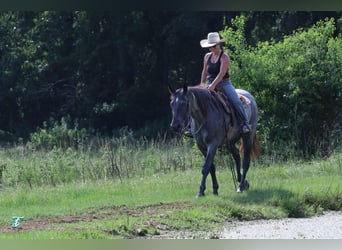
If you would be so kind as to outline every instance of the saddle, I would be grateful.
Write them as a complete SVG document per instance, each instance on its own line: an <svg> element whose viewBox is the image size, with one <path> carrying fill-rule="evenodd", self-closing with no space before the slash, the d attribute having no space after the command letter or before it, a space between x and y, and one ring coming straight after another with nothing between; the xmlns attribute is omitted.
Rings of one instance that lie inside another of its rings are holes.
<svg viewBox="0 0 342 250"><path fill-rule="evenodd" d="M218 86L214 92L217 98L222 106L224 110L228 115L232 115L234 117L233 121L234 120L238 121L239 119L235 113L235 111L229 101L223 88L219 86ZM241 94L237 93L241 102L242 102L244 108L248 117L250 117L250 106L251 102L249 98Z"/></svg>
<svg viewBox="0 0 342 250"><path fill-rule="evenodd" d="M225 111L228 115L232 114L232 108L230 103L225 93L223 88L217 87L215 92L214 92L217 98Z"/></svg>
<svg viewBox="0 0 342 250"><path fill-rule="evenodd" d="M229 113L231 113L231 110L230 103L223 88L219 86L217 86L216 89L217 97L224 107L225 110ZM251 102L250 99L245 96L241 94L237 93L241 102L244 104L242 105L250 105Z"/></svg>

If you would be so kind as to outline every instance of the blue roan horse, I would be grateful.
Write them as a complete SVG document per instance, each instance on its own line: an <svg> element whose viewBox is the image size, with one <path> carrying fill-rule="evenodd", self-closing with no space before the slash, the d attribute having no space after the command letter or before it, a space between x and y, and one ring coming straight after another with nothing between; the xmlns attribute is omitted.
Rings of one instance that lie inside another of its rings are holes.
<svg viewBox="0 0 342 250"><path fill-rule="evenodd" d="M185 86L175 91L169 86L171 98L172 121L170 125L172 129L179 131L184 131L191 123L191 130L199 148L205 158L202 168L202 179L197 197L205 196L206 182L207 177L210 172L213 185L213 194L218 196L218 184L215 172L214 157L219 146L226 145L229 151L232 155L236 164L237 176L239 184L237 192L241 192L248 189L249 185L246 178L250 163L251 156L258 156L260 152L259 144L256 135L256 131L258 115L258 110L257 105L252 95L244 90L236 90L244 104L245 109L252 129L249 133L243 135L240 131L240 125L233 109L225 107L222 103L222 95L217 92L201 88ZM243 150L243 170L242 175L240 170L241 162L240 154ZM240 150L234 145L242 138Z"/></svg>

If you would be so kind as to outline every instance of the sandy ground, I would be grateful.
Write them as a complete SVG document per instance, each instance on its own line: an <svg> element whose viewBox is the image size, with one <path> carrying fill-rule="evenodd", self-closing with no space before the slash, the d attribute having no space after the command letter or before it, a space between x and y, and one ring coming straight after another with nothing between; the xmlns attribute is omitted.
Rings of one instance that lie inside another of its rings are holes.
<svg viewBox="0 0 342 250"><path fill-rule="evenodd" d="M342 239L342 211L337 212L327 212L320 216L309 218L274 220L263 220L244 222L228 222L221 234L217 238L224 239Z"/></svg>

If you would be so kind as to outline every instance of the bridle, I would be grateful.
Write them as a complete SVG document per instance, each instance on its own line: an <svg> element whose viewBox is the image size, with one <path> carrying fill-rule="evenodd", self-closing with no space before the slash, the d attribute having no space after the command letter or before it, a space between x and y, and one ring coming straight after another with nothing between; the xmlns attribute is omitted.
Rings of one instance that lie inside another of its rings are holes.
<svg viewBox="0 0 342 250"><path fill-rule="evenodd" d="M187 102L188 117L188 121L187 125L183 128L184 131L187 127L191 126L192 116L191 118L191 113L190 100L189 95L187 100L186 104ZM193 135L197 135L203 127L205 123L205 119L202 119L203 121L197 130L193 132ZM193 97L193 102L195 102L196 98L194 94L192 93L191 92L192 99ZM195 108L198 106L196 105L196 106L192 108ZM197 108L197 110L198 109L200 108Z"/></svg>

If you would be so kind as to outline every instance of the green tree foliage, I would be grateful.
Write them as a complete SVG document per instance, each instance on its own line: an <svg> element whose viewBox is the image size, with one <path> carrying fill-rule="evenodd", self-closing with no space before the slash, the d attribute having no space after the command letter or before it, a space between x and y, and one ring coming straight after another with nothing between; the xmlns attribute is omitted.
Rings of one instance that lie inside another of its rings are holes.
<svg viewBox="0 0 342 250"><path fill-rule="evenodd" d="M195 85L200 81L203 56L207 51L198 45L208 32L224 30L222 34L228 38L227 48L232 56L231 76L234 83L250 90L257 98L262 110L260 130L271 139L295 140L298 147L309 153L315 150L314 139L325 151L329 151L329 142L336 111L340 105L341 63L341 44L340 39L341 21L340 12L243 12L244 19L233 17L239 16L240 12L227 12L125 11L121 13L105 11L18 11L0 13L0 142L15 141L19 138L30 139L30 135L43 136L48 121L66 121L66 126L73 129L76 123L78 128L108 133L125 126L151 134L167 129L170 119L169 99L167 85L171 82L174 86ZM336 30L333 21L322 21L309 29L313 22L327 16L336 18ZM54 128L60 125L48 124Z"/></svg>
<svg viewBox="0 0 342 250"><path fill-rule="evenodd" d="M337 27L338 31L341 31L342 27L340 23L341 21L341 12L321 11L317 12L301 11L278 11L256 12L252 11L243 13L246 17L245 26L245 30L246 38L248 43L255 46L259 42L264 41L268 41L272 39L277 41L281 41L285 35L289 35L295 30L302 28L307 28L311 26L315 23L327 17L331 17L337 19Z"/></svg>
<svg viewBox="0 0 342 250"><path fill-rule="evenodd" d="M248 89L255 95L261 111L260 128L266 136L273 140L294 141L297 148L302 154L307 156L320 152L325 155L330 152L330 139L342 101L341 93L342 89L342 39L341 35L334 36L335 26L334 18L318 22L309 29L300 29L295 31L290 35L284 37L282 41L273 41L260 42L255 46L248 46L244 35L245 17L241 16L233 21L234 28L227 28L222 32L222 36L228 39L227 48L233 59L231 70L233 81L238 86Z"/></svg>
<svg viewBox="0 0 342 250"><path fill-rule="evenodd" d="M157 119L164 119L166 125L169 115L167 84L171 81L175 84L186 82L191 83L198 79L201 65L201 58L197 56L201 51L198 42L207 31L205 18L207 13L150 12L134 11L120 13L106 12L64 11L45 11L41 12L0 12L0 33L2 38L0 42L0 63L1 67L0 102L1 107L0 124L2 139L20 136L26 136L52 117L57 120L67 116L79 121L80 126L107 132L125 125L137 128ZM222 28L222 19L216 14L217 30Z"/></svg>
<svg viewBox="0 0 342 250"><path fill-rule="evenodd" d="M3 13L0 17L0 21L1 25L0 30L3 38L0 43L1 57L1 96L0 101L2 112L0 122L2 130L9 131L17 135L21 135L28 132L32 126L38 125L54 112L62 107L67 97L65 92L58 94L65 87L66 79L70 78L71 65L67 63L70 51L67 48L71 46L68 37L70 37L70 13L42 12L37 13L29 12L15 12L13 13Z"/></svg>

